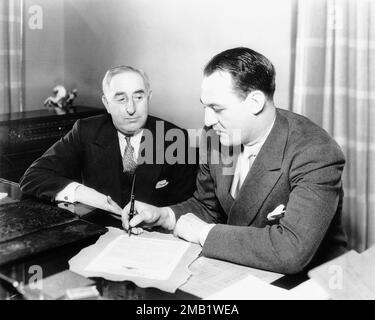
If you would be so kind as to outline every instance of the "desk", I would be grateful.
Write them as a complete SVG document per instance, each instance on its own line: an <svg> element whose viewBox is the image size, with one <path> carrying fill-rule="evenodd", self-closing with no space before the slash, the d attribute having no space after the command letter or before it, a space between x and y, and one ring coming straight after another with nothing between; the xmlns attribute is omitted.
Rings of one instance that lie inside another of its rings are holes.
<svg viewBox="0 0 375 320"><path fill-rule="evenodd" d="M30 267L37 265L42 267L44 278L68 269L68 261L82 249L94 243L98 239L96 237L65 246L55 250L49 251L6 265L0 267L0 272L19 281L28 282L33 273ZM101 294L101 299L152 300L157 299L162 300L166 299L173 300L195 300L200 298L181 290L177 290L174 294L169 293L153 288L141 288L128 281L120 282L113 282L102 279L95 278L97 288ZM276 275L269 272L250 268L246 268L250 273L264 279L269 282L278 286L289 289L297 285L307 279L306 275L286 276ZM8 197L0 201L0 204L11 201L18 201L23 197L17 184L0 178L0 192L8 192ZM96 210L85 217L88 221L107 226L111 226L121 228L121 223L120 221L101 211ZM189 281L199 281L199 259L191 265L192 276L182 288L189 288ZM4 284L0 283L0 299L18 299L19 297L6 288ZM221 263L227 263L218 261L218 266Z"/></svg>

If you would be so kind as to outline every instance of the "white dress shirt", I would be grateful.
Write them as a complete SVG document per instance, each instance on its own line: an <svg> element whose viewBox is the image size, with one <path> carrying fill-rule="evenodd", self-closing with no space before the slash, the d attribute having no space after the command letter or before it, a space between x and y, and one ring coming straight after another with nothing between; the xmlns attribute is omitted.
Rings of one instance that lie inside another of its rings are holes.
<svg viewBox="0 0 375 320"><path fill-rule="evenodd" d="M60 201L72 203L76 202L75 195L75 191L81 184L77 182L70 182L66 187L56 194L55 199L56 201ZM137 162L138 156L143 130L141 130L134 135L130 138L130 142L134 150L134 161ZM126 144L125 136L122 132L117 131L120 150L121 157L123 155L125 150Z"/></svg>
<svg viewBox="0 0 375 320"><path fill-rule="evenodd" d="M274 120L272 124L263 137L254 143L248 144L243 145L243 149L239 156L238 156L234 175L230 192L233 198L236 198L242 185L246 178L249 171L259 152L267 138L274 124Z"/></svg>

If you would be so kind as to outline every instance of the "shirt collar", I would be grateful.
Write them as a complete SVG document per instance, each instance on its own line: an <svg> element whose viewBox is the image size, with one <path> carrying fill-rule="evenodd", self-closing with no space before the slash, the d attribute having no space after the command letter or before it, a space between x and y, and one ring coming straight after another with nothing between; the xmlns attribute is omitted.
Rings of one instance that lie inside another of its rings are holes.
<svg viewBox="0 0 375 320"><path fill-rule="evenodd" d="M142 137L143 131L143 129L141 130L135 134L136 135L131 136L130 140L132 145L139 145ZM125 141L125 136L122 132L118 131L117 132L118 136L120 141Z"/></svg>

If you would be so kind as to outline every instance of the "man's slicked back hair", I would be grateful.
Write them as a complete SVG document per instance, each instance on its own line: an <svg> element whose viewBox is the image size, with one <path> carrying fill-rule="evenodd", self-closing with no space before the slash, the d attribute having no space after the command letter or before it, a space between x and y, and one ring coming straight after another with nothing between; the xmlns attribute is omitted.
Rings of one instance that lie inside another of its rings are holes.
<svg viewBox="0 0 375 320"><path fill-rule="evenodd" d="M275 89L275 69L272 63L263 55L251 49L244 47L236 47L238 48L229 49L218 54L212 58L204 68L204 75L209 76L216 71L224 71L230 73L232 77L234 89L241 99L245 99L250 92L256 90L261 90L272 102Z"/></svg>

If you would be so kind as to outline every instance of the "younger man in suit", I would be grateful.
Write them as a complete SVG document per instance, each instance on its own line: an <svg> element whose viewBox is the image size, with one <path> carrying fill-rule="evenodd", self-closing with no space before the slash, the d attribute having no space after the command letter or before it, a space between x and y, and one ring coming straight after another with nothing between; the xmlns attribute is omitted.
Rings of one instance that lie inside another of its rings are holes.
<svg viewBox="0 0 375 320"><path fill-rule="evenodd" d="M148 77L144 71L127 66L120 66L109 70L103 80L103 102L109 114L92 117L77 121L72 129L67 135L57 142L40 158L35 161L25 173L20 182L21 190L26 194L51 201L79 202L121 215L121 209L129 200L133 176L136 174L135 193L137 199L160 206L170 205L185 200L191 196L195 188L196 165L188 165L185 160L175 163L168 162L164 157L164 151L173 143L165 138L167 133L172 131L181 133L183 139L179 139L187 159L189 145L187 132L166 121L148 115L151 93Z"/></svg>
<svg viewBox="0 0 375 320"><path fill-rule="evenodd" d="M202 149L201 155L209 154L200 166L197 178L197 190L191 198L184 202L168 207L159 208L140 202L136 202L137 215L128 221L129 206L125 207L123 214L123 224L125 229L131 228L133 234L142 232L142 227L160 226L173 231L175 235L191 242L200 243L203 247L203 255L236 263L277 272L290 274L299 272L333 258L345 252L346 241L341 222L341 212L343 195L341 177L345 161L339 146L325 131L304 117L275 107L273 100L275 85L275 71L271 62L264 56L248 48L234 48L218 54L205 66L201 92L201 101L205 110L205 131L212 137ZM221 161L214 163L212 155L216 153L221 152ZM232 148L232 154L221 151ZM229 165L232 157L233 169ZM220 145L214 143L216 137Z"/></svg>

